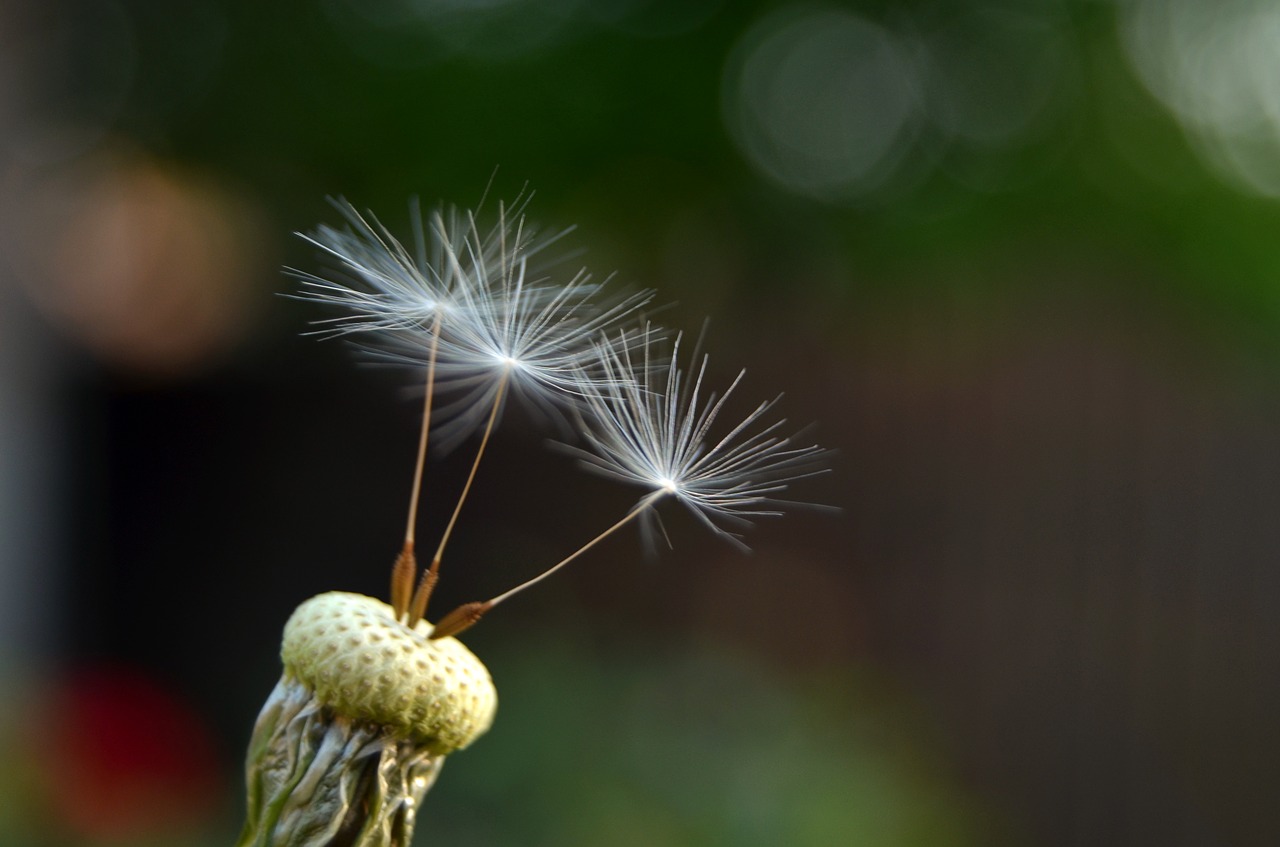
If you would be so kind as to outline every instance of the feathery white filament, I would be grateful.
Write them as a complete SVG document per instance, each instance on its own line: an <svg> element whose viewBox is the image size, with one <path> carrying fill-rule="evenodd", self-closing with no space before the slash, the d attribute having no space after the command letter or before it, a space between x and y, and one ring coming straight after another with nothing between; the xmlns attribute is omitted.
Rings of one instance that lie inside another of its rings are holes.
<svg viewBox="0 0 1280 847"><path fill-rule="evenodd" d="M522 217L527 196L508 206L499 204L497 224L485 229L471 213L450 209L431 213L426 225L414 207L413 254L372 215L363 215L343 199L334 202L348 224L346 229L323 226L304 238L337 262L336 279L290 269L302 286L297 298L341 309L345 314L318 322L320 335L355 337L374 361L423 368L434 356L435 388L447 397L433 417L442 426L437 443L449 448L482 424L507 385L526 400L548 411L573 400L583 373L600 373L595 346L601 333L612 328L650 300L649 291L611 300L583 271L562 285L535 275L530 262L569 230L539 238Z"/></svg>
<svg viewBox="0 0 1280 847"><path fill-rule="evenodd" d="M778 514L779 496L794 480L824 472L828 451L818 446L796 446L779 432L785 422L763 420L777 400L763 402L721 436L711 432L745 373L740 372L721 395L704 389L708 358L702 356L690 381L679 365L680 335L675 338L670 362L657 363L652 349L660 329L614 330L651 300L652 292L610 298L583 270L561 285L539 276L529 261L560 235L536 240L522 217L526 197L509 208L500 204L497 225L483 231L471 213L434 212L427 227L415 212L413 255L372 216L365 217L344 201L335 203L349 224L345 231L323 226L305 239L339 262L340 280L290 270L303 284L298 298L344 309L345 315L322 322L324 336L359 335L363 347L383 362L427 367L426 400L405 545L391 576L395 617L408 613L410 622L423 614L446 547L508 393L515 393L548 410L564 409L577 422L586 447L569 447L593 471L649 489L625 516L559 563L486 603L466 604L442 618L436 630L440 637L466 629L491 607L549 577L632 521L656 519L656 503L674 497L717 534L746 549L736 529L750 526L752 517ZM412 574L417 571L413 531L428 433L443 435L446 449L483 423L483 433L469 474L432 561L409 601ZM442 407L432 406L436 390L453 395ZM448 421L441 432L434 426L443 416Z"/></svg>
<svg viewBox="0 0 1280 847"><path fill-rule="evenodd" d="M420 212L414 204L415 257L372 215L364 216L349 203L338 198L333 204L348 222L347 230L322 225L311 235L299 233L302 238L317 247L337 263L340 280L291 269L286 270L301 282L301 290L295 297L342 309L346 314L318 322L320 335L343 335L360 332L415 329L425 326L440 312L450 310L455 289L468 280L440 261L445 246L435 236L448 230L439 211L433 214L431 247L427 247Z"/></svg>
<svg viewBox="0 0 1280 847"><path fill-rule="evenodd" d="M786 421L762 422L777 399L762 403L719 438L713 438L710 431L745 372L740 372L722 395L703 393L707 359L702 357L691 385L678 364L680 340L677 336L671 361L664 369L654 364L647 338L641 345L642 357L633 359L634 345L623 341L598 348L606 379L584 379L578 388L585 400L583 427L586 448L569 448L590 470L675 497L716 533L745 548L740 536L724 526L747 527L753 517L779 514L777 506L786 503L776 497L794 480L824 472L828 451L818 446L792 446L792 439L777 434Z"/></svg>
<svg viewBox="0 0 1280 847"><path fill-rule="evenodd" d="M601 379L601 367L596 347L602 334L631 315L651 299L651 291L611 300L583 271L561 285L531 276L522 220L509 221L504 213L496 229L498 248L487 250L473 221L459 249L448 249L448 264L465 272L470 284L455 287L454 314L447 314L437 346L436 376L439 390L452 397L439 411L449 421L439 435L447 446L479 426L498 396L507 386L531 404L550 411L573 401L586 373ZM406 364L422 364L431 339L421 332L395 332L392 344L383 344L383 358Z"/></svg>

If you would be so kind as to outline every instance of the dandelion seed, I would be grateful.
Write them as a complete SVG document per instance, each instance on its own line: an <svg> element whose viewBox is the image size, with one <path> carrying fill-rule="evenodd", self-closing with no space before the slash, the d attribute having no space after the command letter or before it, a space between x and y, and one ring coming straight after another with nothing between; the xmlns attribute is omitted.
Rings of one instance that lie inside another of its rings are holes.
<svg viewBox="0 0 1280 847"><path fill-rule="evenodd" d="M466 319L445 321L443 332L426 336L416 332L399 332L394 353L409 361L420 360L423 346L429 347L426 358L434 369L435 389L455 395L440 411L448 421L436 434L446 450L483 424L481 440L464 487L427 573L433 580L508 394L514 392L537 407L554 412L580 391L586 374L600 372L598 337L647 303L653 293L643 292L611 301L584 271L560 286L541 279L531 281L522 219L509 220L500 206L500 221L488 243L498 245L490 251L477 235L480 231L472 219L461 253L450 248L447 258L454 267L470 269L471 283L457 288L457 307Z"/></svg>
<svg viewBox="0 0 1280 847"><path fill-rule="evenodd" d="M361 347L381 361L426 368L424 411L404 544L392 570L392 607L411 621L423 616L438 575L439 566L507 396L514 392L546 411L571 403L589 373L599 373L597 338L648 302L649 292L611 299L582 271L563 285L535 275L529 261L559 237L538 238L522 216L527 197L510 206L499 204L497 224L483 230L472 213L433 212L428 228L414 215L414 255L371 215L363 216L344 200L336 203L350 226L345 230L322 227L306 239L337 259L346 278L339 281L292 270L304 288L297 297L344 309L347 314L323 322L322 335L358 335ZM471 468L431 563L414 588L416 519L429 433L447 450L480 427L483 433ZM437 390L450 396L438 409L434 403Z"/></svg>
<svg viewBox="0 0 1280 847"><path fill-rule="evenodd" d="M323 225L311 234L298 233L300 237L317 247L337 263L335 279L293 269L285 270L301 282L301 291L292 297L342 309L345 315L318 321L316 334L336 336L355 333L417 328L429 324L440 312L449 310L455 287L468 281L440 260L443 245L435 239L428 249L419 206L412 204L416 257L372 215L363 215L348 202L340 198L332 202L350 226L346 230ZM442 215L457 216L455 211L433 213L432 234L447 231Z"/></svg>
<svg viewBox="0 0 1280 847"><path fill-rule="evenodd" d="M778 434L786 421L763 422L777 399L762 403L718 439L710 434L729 397L744 377L741 371L721 396L710 392L703 397L707 358L703 356L691 384L678 364L679 335L664 379L652 353L648 336L638 346L624 337L596 347L604 378L584 377L577 386L584 403L581 422L586 448L568 447L590 470L650 489L623 518L566 558L531 579L486 601L466 604L440 620L431 637L436 638L457 634L472 625L493 607L544 580L632 521L653 517L653 509L668 496L681 502L708 527L740 548L747 549L739 533L727 529L748 527L754 517L780 514L779 507L788 503L778 497L795 480L826 472L830 452L819 446L793 446L792 439Z"/></svg>
<svg viewBox="0 0 1280 847"><path fill-rule="evenodd" d="M583 380L603 378L597 346L602 335L621 324L651 300L652 292L644 291L613 299L583 271L563 285L551 285L545 280L530 281L526 258L513 255L503 268L501 276L460 292L460 306L469 320L447 324L438 344L437 388L451 399L440 410L445 423L438 432L441 447L448 450L480 426L498 397L510 390L526 403L554 419L565 406L576 402ZM421 365L432 339L419 333L398 333L389 355L400 363Z"/></svg>
<svg viewBox="0 0 1280 847"><path fill-rule="evenodd" d="M677 337L671 359L665 370L656 364L647 341L638 360L634 358L632 346L616 345L600 349L607 387L601 390L598 380L590 380L580 387L586 408L582 429L586 448L568 448L592 471L675 498L716 533L745 549L740 533L729 530L747 528L755 517L780 515L779 507L789 502L778 498L791 482L825 472L830 452L816 445L795 447L793 439L780 434L786 420L764 421L779 398L762 403L720 437L713 439L712 431L728 400L746 373L742 370L723 393L708 392L704 385L708 358L703 355L691 382L678 362L681 338Z"/></svg>

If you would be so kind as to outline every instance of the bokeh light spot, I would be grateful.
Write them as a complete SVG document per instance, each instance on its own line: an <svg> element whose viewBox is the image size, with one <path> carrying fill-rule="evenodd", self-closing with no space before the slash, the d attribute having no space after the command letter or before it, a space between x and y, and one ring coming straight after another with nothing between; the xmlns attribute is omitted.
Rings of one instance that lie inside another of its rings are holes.
<svg viewBox="0 0 1280 847"><path fill-rule="evenodd" d="M948 134L974 145L995 146L1010 143L1025 135L1057 97L1069 56L1062 22L1042 7L1007 2L985 4L949 13L926 38L929 65L927 103L931 122Z"/></svg>
<svg viewBox="0 0 1280 847"><path fill-rule="evenodd" d="M261 263L257 206L226 186L164 164L122 146L38 173L15 170L7 175L12 189L0 204L0 237L31 299L64 334L105 363L136 376L174 378L210 364L232 349L248 328L257 300L251 295L255 269Z"/></svg>
<svg viewBox="0 0 1280 847"><path fill-rule="evenodd" d="M1192 0L1131 0L1123 5L1120 22L1123 45L1129 59L1144 85L1177 119L1202 157L1222 175L1242 188L1267 196L1280 198L1280 6L1266 0L1228 0L1210 5Z"/></svg>
<svg viewBox="0 0 1280 847"><path fill-rule="evenodd" d="M902 44L884 28L846 11L821 8L801 10L786 9L765 18L745 34L730 56L725 72L722 99L723 117L735 141L751 163L765 175L796 192L827 200L851 200L877 187L892 173L918 116L917 71Z"/></svg>

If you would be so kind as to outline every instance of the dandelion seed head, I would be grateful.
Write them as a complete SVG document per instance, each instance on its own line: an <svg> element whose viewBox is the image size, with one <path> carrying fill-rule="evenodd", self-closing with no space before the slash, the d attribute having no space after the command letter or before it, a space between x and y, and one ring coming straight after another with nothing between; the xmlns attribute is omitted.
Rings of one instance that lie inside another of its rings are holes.
<svg viewBox="0 0 1280 847"><path fill-rule="evenodd" d="M496 224L483 226L475 213L448 208L415 215L410 250L371 214L363 214L345 201L334 202L348 225L344 228L324 226L302 237L321 250L336 267L329 276L290 271L301 283L296 297L339 310L341 315L317 321L317 335L349 337L374 362L426 370L430 362L442 401L433 417L437 449L451 449L484 422L492 405L511 393L554 418L575 402L583 374L601 374L596 347L600 336L626 320L652 298L650 292L615 297L583 270L562 283L549 278L552 261L544 261L544 252L568 230L542 237L523 217L527 196L499 206Z"/></svg>
<svg viewBox="0 0 1280 847"><path fill-rule="evenodd" d="M781 433L785 420L765 421L776 400L761 403L741 421L717 434L716 422L743 377L741 372L721 395L704 389L707 360L704 356L690 379L679 363L680 336L676 337L672 357L663 367L648 336L638 344L617 343L597 348L606 379L584 379L579 387L585 410L582 418L584 447L568 447L588 469L614 479L647 488L646 506L655 492L681 501L705 526L743 548L739 530L750 526L756 517L780 514L780 507L789 503L779 497L793 482L826 471L830 452L816 445L798 446Z"/></svg>

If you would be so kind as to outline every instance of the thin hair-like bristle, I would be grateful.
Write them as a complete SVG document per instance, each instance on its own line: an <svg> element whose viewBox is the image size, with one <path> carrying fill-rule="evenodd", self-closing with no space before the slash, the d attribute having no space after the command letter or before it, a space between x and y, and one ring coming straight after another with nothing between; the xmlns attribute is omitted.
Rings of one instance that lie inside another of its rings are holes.
<svg viewBox="0 0 1280 847"><path fill-rule="evenodd" d="M762 402L718 436L714 433L729 401L746 376L741 370L721 394L707 388L708 356L698 359L690 380L678 361L682 337L677 336L665 368L658 364L649 339L644 341L637 356L635 345L620 343L598 347L607 379L584 381L580 388L586 410L582 417L584 447L567 447L590 470L613 479L665 493L684 504L704 525L741 548L747 549L738 531L751 525L753 518L780 514L781 494L793 482L826 471L831 452L816 445L796 446L791 438L780 435L786 420L766 420L779 398Z"/></svg>

